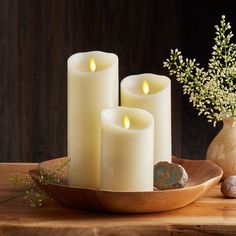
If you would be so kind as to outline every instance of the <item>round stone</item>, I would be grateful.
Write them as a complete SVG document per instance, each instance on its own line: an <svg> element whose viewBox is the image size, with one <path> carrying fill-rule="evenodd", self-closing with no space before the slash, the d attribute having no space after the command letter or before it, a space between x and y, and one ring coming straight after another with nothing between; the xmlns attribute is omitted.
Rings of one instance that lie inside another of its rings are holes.
<svg viewBox="0 0 236 236"><path fill-rule="evenodd" d="M221 191L224 196L225 197L232 198L236 198L236 176L230 176L226 178L223 182L221 186Z"/></svg>
<svg viewBox="0 0 236 236"><path fill-rule="evenodd" d="M158 162L154 167L154 186L162 190L171 189L182 188L185 186L188 179L188 175L186 171L181 165L165 162Z"/></svg>

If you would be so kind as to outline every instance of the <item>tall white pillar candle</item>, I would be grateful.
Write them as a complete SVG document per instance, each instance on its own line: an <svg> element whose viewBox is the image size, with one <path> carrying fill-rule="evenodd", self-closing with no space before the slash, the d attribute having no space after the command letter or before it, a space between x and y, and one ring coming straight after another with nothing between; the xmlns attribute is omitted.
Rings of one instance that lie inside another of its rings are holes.
<svg viewBox="0 0 236 236"><path fill-rule="evenodd" d="M71 185L90 188L99 188L100 166L101 119L100 118L102 109L113 107L118 105L118 57L114 54L97 51L92 51L90 52L73 54L68 60L68 155L71 159L71 161L68 178L70 186Z"/></svg>
<svg viewBox="0 0 236 236"><path fill-rule="evenodd" d="M124 78L121 83L121 105L123 106L141 108L146 110L150 112L153 116L155 120L155 142L154 146L155 151L154 164L160 161L166 161L171 162L172 149L171 146L171 82L169 78L165 76L150 74L146 74L134 75Z"/></svg>
<svg viewBox="0 0 236 236"><path fill-rule="evenodd" d="M101 189L117 191L153 191L153 171L154 149L154 117L148 112L141 109L121 107L114 107L116 108L106 109L102 113L102 145L101 168Z"/></svg>

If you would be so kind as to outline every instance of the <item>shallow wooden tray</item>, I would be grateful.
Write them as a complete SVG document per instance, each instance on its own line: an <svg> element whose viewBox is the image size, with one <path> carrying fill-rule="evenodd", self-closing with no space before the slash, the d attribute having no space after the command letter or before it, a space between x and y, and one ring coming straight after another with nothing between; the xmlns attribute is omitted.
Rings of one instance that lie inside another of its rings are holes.
<svg viewBox="0 0 236 236"><path fill-rule="evenodd" d="M210 161L202 160L186 160L173 157L173 162L182 165L186 170L189 176L188 184L185 188L170 190L161 190L146 192L122 192L104 191L93 189L86 189L67 185L66 180L67 170L65 170L65 179L63 179L60 184L49 183L46 185L41 185L38 180L39 174L39 169L30 170L30 175L41 188L52 195L55 200L62 204L70 207L88 210L93 210L106 212L127 213L147 213L165 211L183 207L193 202L208 192L213 186L219 182L224 172L216 165ZM39 168L53 166L63 160L63 158L59 158L40 163Z"/></svg>

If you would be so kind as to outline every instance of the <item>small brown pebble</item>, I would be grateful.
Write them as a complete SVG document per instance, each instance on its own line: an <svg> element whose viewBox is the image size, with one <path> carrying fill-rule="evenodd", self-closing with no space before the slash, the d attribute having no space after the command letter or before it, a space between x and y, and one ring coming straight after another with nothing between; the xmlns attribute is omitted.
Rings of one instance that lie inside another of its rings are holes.
<svg viewBox="0 0 236 236"><path fill-rule="evenodd" d="M236 176L230 176L226 178L223 182L221 186L221 191L224 196L225 197L232 198L236 198Z"/></svg>
<svg viewBox="0 0 236 236"><path fill-rule="evenodd" d="M182 188L185 186L188 179L188 175L184 168L180 165L175 164L166 162L160 162L156 164L154 168L154 186L161 190L170 189Z"/></svg>

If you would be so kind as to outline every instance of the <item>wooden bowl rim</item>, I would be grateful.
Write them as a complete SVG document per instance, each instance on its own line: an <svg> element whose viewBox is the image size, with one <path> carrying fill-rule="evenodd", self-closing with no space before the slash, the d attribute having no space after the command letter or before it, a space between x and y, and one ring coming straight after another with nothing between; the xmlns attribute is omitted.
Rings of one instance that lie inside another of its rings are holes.
<svg viewBox="0 0 236 236"><path fill-rule="evenodd" d="M133 194L154 193L158 193L158 194L162 192L168 193L175 192L181 192L186 191L197 188L197 187L201 187L205 186L205 185L215 181L215 179L219 178L220 180L223 175L223 170L218 166L214 163L208 160L193 160L177 158L176 156L172 156L172 160L178 164L181 162L207 163L210 167L215 169L216 170L217 170L215 174L211 177L208 179L199 184L198 184L191 186L187 186L183 188L175 189L160 190L146 191L136 191L128 192L121 191L107 190L91 188L87 188L70 185L65 184L55 183L48 182L47 185L51 185L61 187L74 189L81 190L88 190L96 192L115 194L115 193L124 194ZM61 158L52 159L39 163L38 168L29 170L29 174L34 178L37 180L40 167L44 164L48 164L46 163L52 161L58 162L69 157L59 157Z"/></svg>

